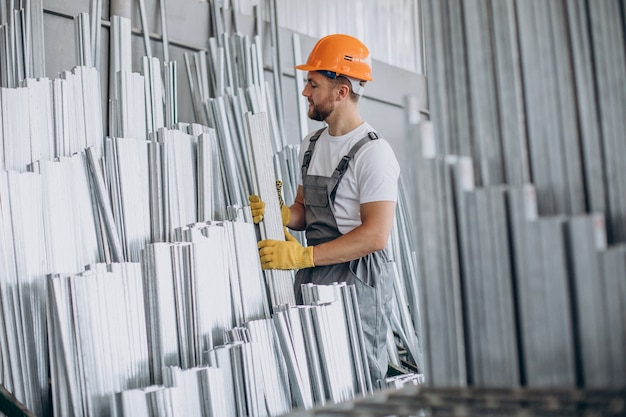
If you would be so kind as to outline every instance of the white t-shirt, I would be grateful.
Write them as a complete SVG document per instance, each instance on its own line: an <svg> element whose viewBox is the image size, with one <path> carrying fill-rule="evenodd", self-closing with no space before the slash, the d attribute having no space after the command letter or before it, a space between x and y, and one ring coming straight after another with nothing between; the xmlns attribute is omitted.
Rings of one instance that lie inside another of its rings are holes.
<svg viewBox="0 0 626 417"><path fill-rule="evenodd" d="M334 207L334 213L339 230L343 235L361 224L360 211L360 204L379 201L397 201L398 189L398 181L400 169L398 162L390 145L386 140L381 138L371 141L362 147L350 162L348 168L337 189ZM328 129L324 130L316 143L308 169L308 174L328 177L332 175L342 157L346 155L354 145L370 132L375 131L369 124L363 123L348 134L340 136L332 136L328 134ZM301 169L304 154L309 146L310 139L315 132L311 132L304 140L300 148L299 161ZM302 185L301 177L298 185Z"/></svg>

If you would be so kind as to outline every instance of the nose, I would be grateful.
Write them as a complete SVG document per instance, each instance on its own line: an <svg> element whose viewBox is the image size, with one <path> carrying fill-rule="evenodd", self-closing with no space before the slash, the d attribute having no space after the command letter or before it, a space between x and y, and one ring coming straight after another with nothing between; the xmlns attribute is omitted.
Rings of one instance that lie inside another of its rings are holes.
<svg viewBox="0 0 626 417"><path fill-rule="evenodd" d="M311 96L310 91L309 85L310 84L306 83L303 89L301 94L305 97L307 97L307 98Z"/></svg>

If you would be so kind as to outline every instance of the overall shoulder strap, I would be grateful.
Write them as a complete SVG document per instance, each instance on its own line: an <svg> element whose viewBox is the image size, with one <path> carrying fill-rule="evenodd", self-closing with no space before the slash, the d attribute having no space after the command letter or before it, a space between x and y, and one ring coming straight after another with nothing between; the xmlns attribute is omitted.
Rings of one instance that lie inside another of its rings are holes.
<svg viewBox="0 0 626 417"><path fill-rule="evenodd" d="M371 131L373 132L368 132L368 134L356 143L345 156L343 156L334 172L332 176L336 180L336 184L331 193L331 200L334 202L336 191L339 183L345 174L350 162L354 156L363 146L371 141L379 139L378 133Z"/></svg>
<svg viewBox="0 0 626 417"><path fill-rule="evenodd" d="M327 127L323 127L316 132L310 139L309 145L303 157L303 161L301 171L302 179L306 175L311 158L312 153L315 147L317 141L322 133Z"/></svg>

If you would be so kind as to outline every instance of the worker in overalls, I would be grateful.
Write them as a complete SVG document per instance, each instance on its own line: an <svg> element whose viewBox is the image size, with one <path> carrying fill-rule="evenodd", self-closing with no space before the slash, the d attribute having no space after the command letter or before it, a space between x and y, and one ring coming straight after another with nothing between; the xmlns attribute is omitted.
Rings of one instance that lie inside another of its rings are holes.
<svg viewBox="0 0 626 417"><path fill-rule="evenodd" d="M267 240L259 242L259 252L263 269L297 269L295 284L296 302L302 303L301 284L311 283L325 285L340 282L354 284L356 288L371 378L374 385L386 375L388 360L386 341L393 283L393 271L386 248L394 219L398 189L399 165L391 147L360 115L359 102L366 81L372 80L369 50L359 39L337 33L320 39L314 47L306 64L295 66L296 69L307 71L307 82L302 93L309 101L308 116L314 120L325 122L327 126L306 136L302 144L299 157L301 176L293 205L282 209L283 224L293 230L305 230L307 246L303 247L297 240L287 236L287 241ZM250 202L253 211L264 204L258 200Z"/></svg>

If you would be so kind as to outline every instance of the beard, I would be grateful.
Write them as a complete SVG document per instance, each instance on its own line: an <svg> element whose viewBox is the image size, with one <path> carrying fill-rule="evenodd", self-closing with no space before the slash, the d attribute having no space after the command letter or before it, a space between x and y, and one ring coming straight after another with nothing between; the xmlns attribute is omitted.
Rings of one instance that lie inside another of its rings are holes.
<svg viewBox="0 0 626 417"><path fill-rule="evenodd" d="M325 121L330 115L333 112L334 108L332 104L332 100L328 100L319 104L310 104L308 113L308 117L313 120L320 121Z"/></svg>

